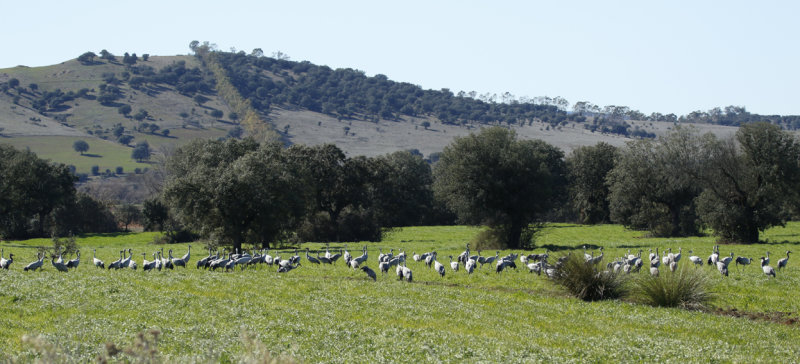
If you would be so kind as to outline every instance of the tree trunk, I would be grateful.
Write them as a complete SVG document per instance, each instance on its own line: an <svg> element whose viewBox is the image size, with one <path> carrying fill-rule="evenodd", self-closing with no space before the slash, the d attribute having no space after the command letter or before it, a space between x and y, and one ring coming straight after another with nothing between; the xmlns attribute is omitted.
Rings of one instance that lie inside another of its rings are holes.
<svg viewBox="0 0 800 364"><path fill-rule="evenodd" d="M516 249L520 248L520 239L522 231L523 224L518 222L512 222L510 226L507 227L507 247L510 249Z"/></svg>

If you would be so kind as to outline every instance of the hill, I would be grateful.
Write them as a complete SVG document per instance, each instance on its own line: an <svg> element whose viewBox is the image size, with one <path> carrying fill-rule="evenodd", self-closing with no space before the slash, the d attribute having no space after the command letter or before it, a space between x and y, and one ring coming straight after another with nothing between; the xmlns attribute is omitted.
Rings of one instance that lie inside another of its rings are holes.
<svg viewBox="0 0 800 364"><path fill-rule="evenodd" d="M398 150L415 149L427 156L440 151L455 138L489 125L502 125L514 129L524 138L542 139L568 152L577 147L603 141L615 145L623 145L634 131L646 136L661 135L674 126L674 122L636 121L566 113L560 97L541 103L511 99L497 102L491 97L422 89L415 85L392 81L381 75L370 77L355 69L336 69L282 59L195 49L197 56L136 57L127 54L122 60L109 54L70 60L57 65L32 68L21 66L0 70L0 142L31 150L46 158L76 166L78 172L88 173L95 164L102 171L120 166L127 171L148 166L130 159L132 145L146 140L154 150L182 145L196 138L219 138L253 131L250 115L278 134L286 144L309 144L334 143L351 155L380 155ZM90 144L89 154L81 155L71 150L72 143L80 138ZM720 134L732 134L736 128L701 124L701 128Z"/></svg>

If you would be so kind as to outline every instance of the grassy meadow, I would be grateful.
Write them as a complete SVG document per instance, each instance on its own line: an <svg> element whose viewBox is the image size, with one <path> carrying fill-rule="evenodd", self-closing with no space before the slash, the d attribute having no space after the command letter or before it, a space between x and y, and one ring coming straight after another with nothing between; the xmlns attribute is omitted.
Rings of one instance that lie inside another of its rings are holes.
<svg viewBox="0 0 800 364"><path fill-rule="evenodd" d="M363 272L347 269L341 260L332 266L308 264L303 253L302 267L282 275L267 266L230 273L195 270L195 261L207 255L201 242L193 243L189 269L143 273L140 252L149 254L162 247L180 257L186 252L186 244L166 246L150 244L156 233L139 233L85 236L77 238L82 252L80 268L59 274L46 260L44 271L23 272L22 267L34 260L35 246L53 246L49 239L1 242L6 257L13 252L16 258L9 271L0 271L0 361L16 360L29 361L39 357L34 347L22 341L24 334L37 336L61 354L59 361L90 361L103 351L107 342L130 346L138 333L154 328L161 332L157 349L165 362L200 361L238 362L255 346L307 362L457 362L622 361L757 362L790 361L800 357L800 326L785 321L741 318L706 312L644 306L619 300L588 303L568 296L545 278L522 269L498 274L488 265L470 275L449 270L448 255L457 256L481 229L472 227L411 227L391 231L381 243L368 243L368 266L377 271L377 251L404 250L408 254L438 250L438 260L448 267L444 278L410 258L407 265L414 271L414 283L397 281L393 269L373 283ZM713 237L657 239L615 225L589 226L550 224L537 237L537 252L582 253L581 246L605 248L604 264L630 250L684 248L679 269L703 269L713 282L713 307L797 319L800 305L795 298L800 290L800 264L794 256L774 280L765 276L756 263L741 270L732 265L727 279L708 266L694 268L688 259L690 249L704 259L712 252ZM787 250L795 250L800 242L800 223L791 223L785 228L769 229L763 236L767 245L721 245L721 255L733 253L757 259L770 250L773 268ZM132 248L140 270L98 270L91 265L92 248L106 264L116 259L121 248ZM325 249L325 244L307 243L314 256ZM347 247L354 256L365 243L348 243ZM294 251L269 252L287 257ZM337 252L344 244L330 244ZM484 257L496 252L482 251Z"/></svg>

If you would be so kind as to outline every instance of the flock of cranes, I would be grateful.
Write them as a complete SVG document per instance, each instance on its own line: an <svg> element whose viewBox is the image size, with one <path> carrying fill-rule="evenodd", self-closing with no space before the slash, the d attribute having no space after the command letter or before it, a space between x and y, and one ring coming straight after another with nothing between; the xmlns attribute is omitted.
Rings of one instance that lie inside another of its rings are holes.
<svg viewBox="0 0 800 364"><path fill-rule="evenodd" d="M450 271L457 273L462 265L466 273L470 274L487 264L494 265L494 272L500 273L508 269L517 269L517 260L532 273L545 274L552 277L557 267L567 257L561 257L554 266L548 263L549 253L535 254L511 254L501 257L498 250L494 256L481 256L481 251L472 254L467 243L466 249L454 260L452 255L448 255ZM209 251L208 255L196 261L196 269L234 271L237 265L242 269L259 265L277 266L277 273L286 273L301 266L301 258L296 248L294 254L285 258L270 255L268 249L229 253L223 249L222 253ZM682 256L682 247L675 254L670 247L662 257L657 247L654 253L651 248L648 257L642 257L642 250L635 254L628 253L606 264L607 270L615 272L638 273L646 263L652 276L658 276L662 266L674 272ZM377 280L377 273L366 265L368 258L367 246L363 247L359 256L351 255L346 246L333 254L327 247L323 255L312 256L308 247L305 252L305 260L311 264L334 264L341 258L347 267L360 270L373 280ZM191 245L189 245L186 254L179 258L174 256L171 248L164 256L164 247L151 254L153 260L147 261L147 253L142 252L142 271L157 271L180 267L187 268L191 255ZM724 277L729 275L728 265L733 261L737 267L750 265L753 259L740 256L734 258L734 253L724 256L720 255L719 246L715 245L711 254L705 260L689 251L689 261L696 266L702 266L704 262L715 267ZM398 279L410 282L414 279L412 271L407 265L405 250L395 256L393 248L386 254L380 248L377 261L378 270L385 275L394 267ZM446 275L446 266L439 261L437 251L420 254L412 253L411 259L416 262L422 262L442 277ZM121 249L117 260L108 264L107 269L134 269L138 268L132 249ZM66 272L79 266L81 256L79 251L75 251L75 258L64 262L63 250L51 256L51 264L57 271ZM599 254L588 252L584 245L583 257L587 263L598 264L604 259L603 247L599 247ZM35 271L44 267L45 253L38 253L36 259L24 267L24 271ZM770 264L769 251L766 256L759 258L764 275L776 277L776 271ZM8 269L14 261L14 254L10 253L7 259L0 249L0 269ZM95 255L97 250L93 250L92 264L97 268L106 269L106 264ZM777 264L778 271L786 267L792 251L786 251L786 257L779 260Z"/></svg>

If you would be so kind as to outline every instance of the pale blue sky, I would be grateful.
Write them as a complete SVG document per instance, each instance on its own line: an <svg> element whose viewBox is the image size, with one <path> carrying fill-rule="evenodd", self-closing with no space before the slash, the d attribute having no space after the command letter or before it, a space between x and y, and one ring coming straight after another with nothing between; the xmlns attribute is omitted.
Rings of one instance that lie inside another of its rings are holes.
<svg viewBox="0 0 800 364"><path fill-rule="evenodd" d="M370 75L382 73L395 81L409 82L427 88L501 93L507 91L517 96L563 96L571 102L589 101L599 105L625 105L641 111L683 114L717 106L744 105L752 112L767 114L800 114L800 25L800 1L457 1L415 0L395 1L205 1L47 1L23 1L3 1L0 67L49 65L76 57L85 51L166 55L187 54L190 40L211 41L224 50L262 48L267 55L279 50L293 58L335 68L346 67L363 70Z"/></svg>

